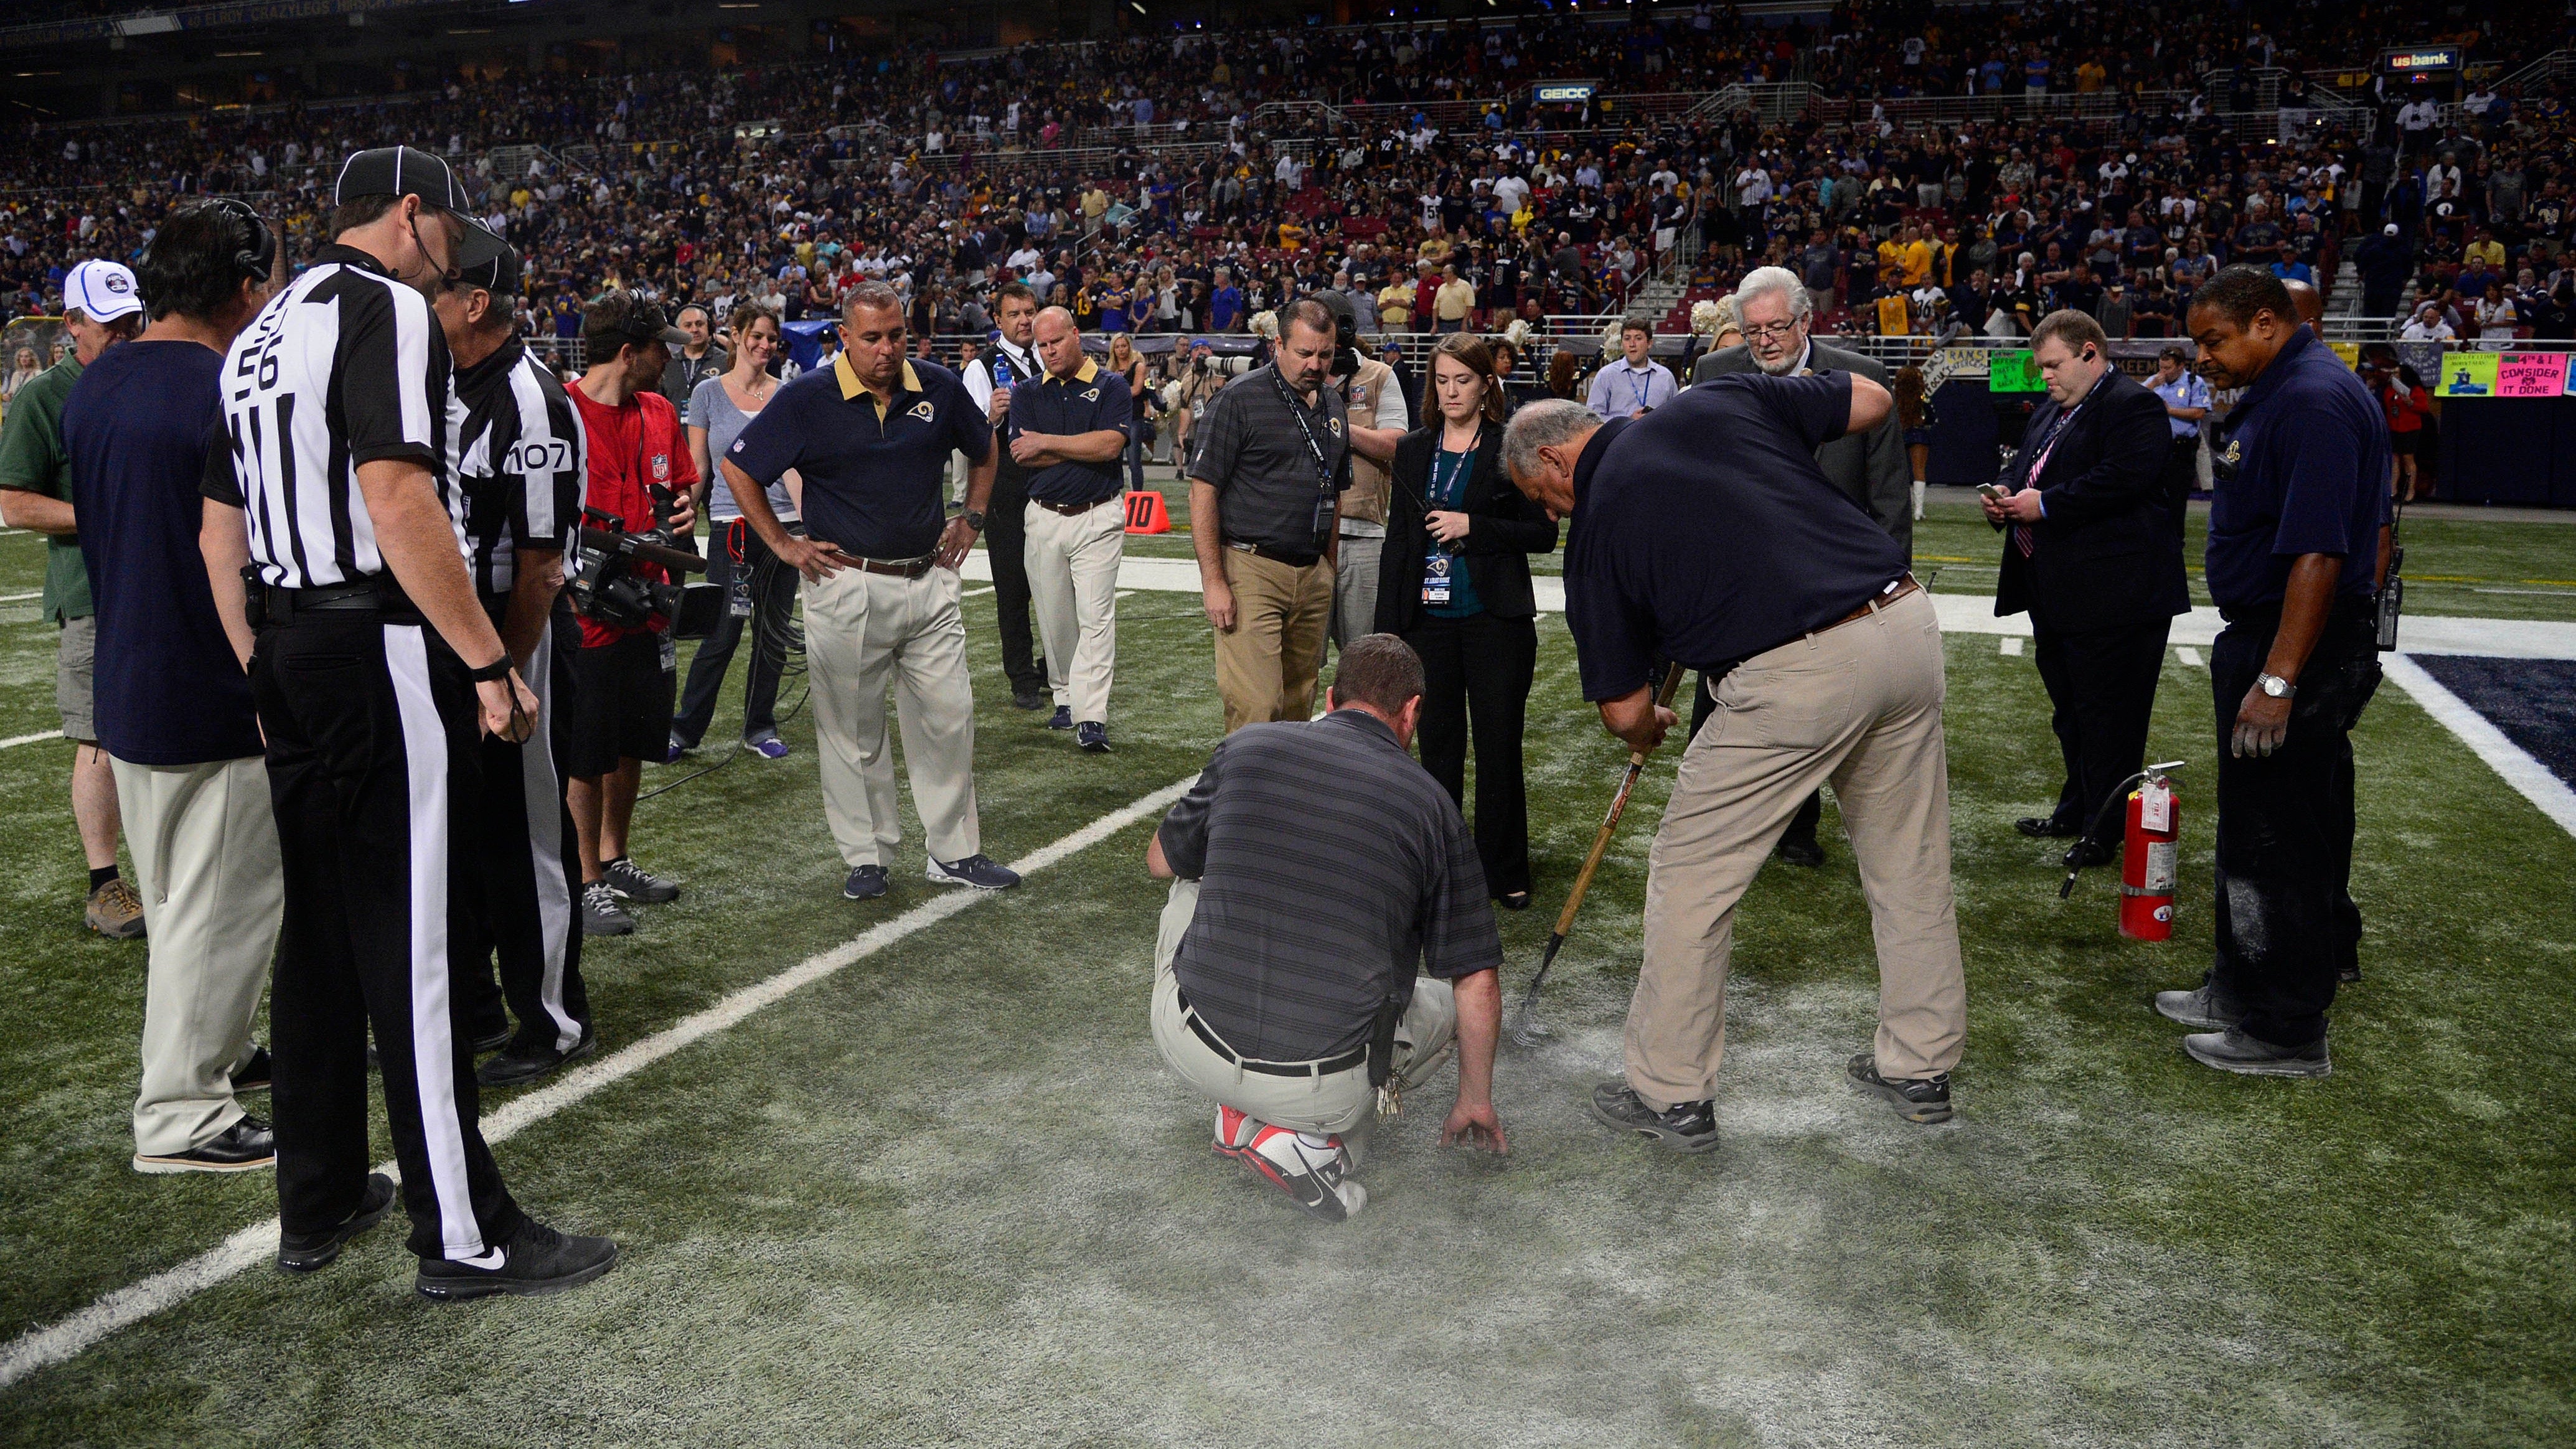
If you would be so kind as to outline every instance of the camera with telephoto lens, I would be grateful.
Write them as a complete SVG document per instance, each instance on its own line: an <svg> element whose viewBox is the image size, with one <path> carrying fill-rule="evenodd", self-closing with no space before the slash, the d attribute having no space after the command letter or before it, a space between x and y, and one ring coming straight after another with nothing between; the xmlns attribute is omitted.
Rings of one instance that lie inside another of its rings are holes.
<svg viewBox="0 0 2576 1449"><path fill-rule="evenodd" d="M674 639L704 639L713 633L724 607L724 588L708 582L666 583L649 579L634 570L637 563L655 564L675 574L708 570L704 557L674 547L666 525L674 494L658 486L652 490L659 525L649 530L631 533L617 516L586 507L575 551L575 566L568 588L576 609L587 618L616 628L646 629L656 617L669 621Z"/></svg>

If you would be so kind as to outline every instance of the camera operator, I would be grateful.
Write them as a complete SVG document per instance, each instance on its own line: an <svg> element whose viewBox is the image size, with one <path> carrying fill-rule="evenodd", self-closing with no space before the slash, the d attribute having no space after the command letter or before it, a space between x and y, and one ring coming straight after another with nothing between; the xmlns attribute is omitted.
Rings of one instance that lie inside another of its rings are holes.
<svg viewBox="0 0 2576 1449"><path fill-rule="evenodd" d="M628 837L644 758L667 759L676 684L667 617L613 622L594 607L580 614L581 647L574 660L575 683L560 749L581 854L583 929L593 935L629 935L637 924L618 902L663 903L676 899L680 888L638 867L630 856ZM659 306L630 292L612 290L587 306L582 327L590 364L582 377L566 385L588 443L584 510L614 518L628 533L688 537L696 519L690 493L698 480L678 413L657 389L673 346L685 344L687 335L667 324ZM639 562L629 565L647 583L668 581L660 565Z"/></svg>
<svg viewBox="0 0 2576 1449"><path fill-rule="evenodd" d="M570 650L559 646L579 630L562 592L564 550L577 523L585 463L583 435L560 381L517 338L508 304L519 288L520 258L512 248L443 282L432 303L455 366L448 409L457 483L465 495L470 568L484 608L538 703L534 730L523 744L492 735L482 742L481 845L486 908L481 932L463 944L458 988L475 1022L496 1018L501 1008L483 961L497 954L501 995L519 1024L502 1052L484 1064L478 1078L487 1088L533 1081L596 1049L579 961L581 934L573 903L580 862L550 739L570 685Z"/></svg>
<svg viewBox="0 0 2576 1449"><path fill-rule="evenodd" d="M450 947L473 932L477 732L527 739L537 705L476 598L461 546L461 494L445 473L444 441L450 358L425 298L451 271L491 260L501 245L466 222L467 201L443 160L406 147L357 152L339 173L330 245L235 341L220 372L231 449L209 457L200 546L227 634L253 680L285 880L284 927L271 990L281 1269L318 1270L391 1207L393 1183L367 1173L366 1044L373 1029L422 1295L441 1300L568 1288L608 1271L617 1250L605 1237L568 1237L525 1217L504 1186L478 1125L479 1092L461 1030Z"/></svg>

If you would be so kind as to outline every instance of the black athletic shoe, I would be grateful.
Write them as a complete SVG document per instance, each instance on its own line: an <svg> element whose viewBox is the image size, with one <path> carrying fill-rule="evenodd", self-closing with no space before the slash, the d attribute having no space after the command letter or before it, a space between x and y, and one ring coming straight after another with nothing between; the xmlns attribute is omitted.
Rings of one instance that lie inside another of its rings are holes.
<svg viewBox="0 0 2576 1449"><path fill-rule="evenodd" d="M1075 728L1077 746L1085 752L1100 754L1110 753L1110 748L1105 722L1078 722Z"/></svg>
<svg viewBox="0 0 2576 1449"><path fill-rule="evenodd" d="M619 905L616 893L606 880L586 883L582 893L583 932L584 936L621 936L633 933L637 924L633 916Z"/></svg>
<svg viewBox="0 0 2576 1449"><path fill-rule="evenodd" d="M312 1234L281 1233L277 1262L280 1270L292 1273L310 1273L330 1264L339 1256L345 1244L380 1221L396 1201L396 1188L391 1178L378 1172L369 1174L359 1206L337 1226Z"/></svg>
<svg viewBox="0 0 2576 1449"><path fill-rule="evenodd" d="M2159 1014L2177 1023L2211 1032L2222 1032L2234 1026L2244 1014L2241 1009L2219 997L2208 984L2190 991L2164 991L2156 994L2153 1004Z"/></svg>
<svg viewBox="0 0 2576 1449"><path fill-rule="evenodd" d="M1069 706L1061 706L1056 707L1044 727L1050 730L1069 731L1075 729L1075 723L1072 718Z"/></svg>
<svg viewBox="0 0 2576 1449"><path fill-rule="evenodd" d="M667 903L678 898L680 890L677 885L646 872L629 858L622 857L605 864L604 879L616 896L623 900L649 904Z"/></svg>
<svg viewBox="0 0 2576 1449"><path fill-rule="evenodd" d="M1681 1103L1660 1113L1650 1107L1621 1079L1598 1085L1591 1096L1591 1115L1613 1128L1643 1137L1662 1147L1688 1153L1701 1153L1715 1149L1719 1142L1711 1100Z"/></svg>
<svg viewBox="0 0 2576 1449"><path fill-rule="evenodd" d="M1049 697L1046 692L1035 689L1015 689L1012 698L1013 706L1019 709L1032 711L1045 707Z"/></svg>
<svg viewBox="0 0 2576 1449"><path fill-rule="evenodd" d="M617 1246L607 1237L567 1235L528 1218L509 1242L491 1245L476 1259L420 1259L414 1288L422 1296L440 1301L458 1301L502 1294L538 1295L562 1291L589 1282L605 1273L616 1262Z"/></svg>
<svg viewBox="0 0 2576 1449"><path fill-rule="evenodd" d="M1889 1101L1900 1116L1911 1122L1930 1124L1949 1120L1953 1116L1948 1073L1928 1078L1891 1080L1881 1076L1875 1066L1873 1054L1865 1052L1852 1057L1847 1066L1848 1077L1858 1088Z"/></svg>
<svg viewBox="0 0 2576 1449"><path fill-rule="evenodd" d="M2023 835L2031 838L2065 839L2073 838L2081 833L2080 822L2052 817L2028 817L2015 821L2015 829Z"/></svg>
<svg viewBox="0 0 2576 1449"><path fill-rule="evenodd" d="M192 1172L230 1173L272 1167L275 1161L275 1140L269 1123L246 1115L212 1139L184 1153L148 1156L138 1153L132 1159L132 1165L137 1172L156 1175Z"/></svg>
<svg viewBox="0 0 2576 1449"><path fill-rule="evenodd" d="M248 1092L270 1089L273 1079L273 1069L271 1056L265 1047L254 1046L250 1056L243 1066L231 1074L231 1088L236 1095Z"/></svg>
<svg viewBox="0 0 2576 1449"><path fill-rule="evenodd" d="M928 861L925 877L933 883L964 885L983 890L1002 890L1017 886L1022 879L1018 874L979 853L953 862L941 862L933 858Z"/></svg>
<svg viewBox="0 0 2576 1449"><path fill-rule="evenodd" d="M842 894L849 900L868 900L886 896L889 892L889 873L883 865L862 865L851 870L845 882Z"/></svg>
<svg viewBox="0 0 2576 1449"><path fill-rule="evenodd" d="M2305 1047L2285 1048L2261 1041L2233 1025L2223 1031L2188 1035L2182 1041L2187 1054L2204 1065L2237 1074L2300 1077L2325 1077L2333 1070L2326 1041L2323 1037Z"/></svg>
<svg viewBox="0 0 2576 1449"><path fill-rule="evenodd" d="M2099 841L2083 840L2069 848L2061 863L2068 869L2099 867L2108 863L2114 858L2111 848Z"/></svg>
<svg viewBox="0 0 2576 1449"><path fill-rule="evenodd" d="M1775 848L1775 854L1786 863L1805 868L1819 868L1825 863L1825 854L1820 844L1813 838L1795 839L1784 837Z"/></svg>
<svg viewBox="0 0 2576 1449"><path fill-rule="evenodd" d="M524 1052L507 1051L486 1061L477 1071L478 1081L482 1087L496 1088L520 1085L542 1079L569 1064L595 1052L598 1040L594 1031L586 1030L571 1048L559 1051L551 1046L540 1046Z"/></svg>

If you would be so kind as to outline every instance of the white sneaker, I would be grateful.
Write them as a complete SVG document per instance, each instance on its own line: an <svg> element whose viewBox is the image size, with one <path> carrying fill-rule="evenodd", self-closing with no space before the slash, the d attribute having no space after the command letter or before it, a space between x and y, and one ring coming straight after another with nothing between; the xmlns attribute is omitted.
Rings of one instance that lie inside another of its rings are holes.
<svg viewBox="0 0 2576 1449"><path fill-rule="evenodd" d="M1341 1222L1359 1214L1368 1199L1363 1185L1349 1179L1350 1163L1341 1138L1264 1125L1256 1132L1250 1145L1237 1155L1287 1195L1300 1211L1327 1221Z"/></svg>

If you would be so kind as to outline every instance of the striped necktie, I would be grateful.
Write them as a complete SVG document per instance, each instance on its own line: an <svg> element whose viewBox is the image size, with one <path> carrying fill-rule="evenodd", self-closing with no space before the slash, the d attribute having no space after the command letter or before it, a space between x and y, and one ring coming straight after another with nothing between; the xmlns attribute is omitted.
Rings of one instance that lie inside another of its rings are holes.
<svg viewBox="0 0 2576 1449"><path fill-rule="evenodd" d="M2044 439L2033 463L2025 477L2024 488L2035 488L2057 442L2062 438L2068 425L2081 408L2080 402L2078 407L2057 419ZM2014 530L2014 543L2025 559L2033 555L2035 544L2034 532L2029 524L2017 524Z"/></svg>

